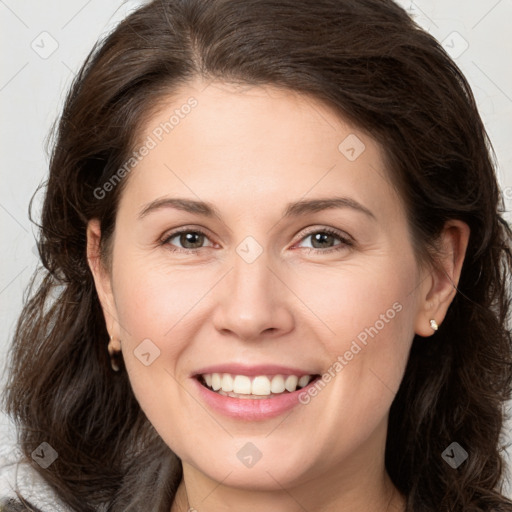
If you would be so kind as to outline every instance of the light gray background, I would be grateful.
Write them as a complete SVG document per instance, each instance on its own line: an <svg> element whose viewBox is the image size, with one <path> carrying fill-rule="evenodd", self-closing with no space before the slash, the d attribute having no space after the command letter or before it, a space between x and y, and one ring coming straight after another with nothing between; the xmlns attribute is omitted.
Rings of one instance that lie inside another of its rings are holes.
<svg viewBox="0 0 512 512"><path fill-rule="evenodd" d="M67 88L95 41L111 29L125 16L139 5L139 1L101 0L0 0L0 50L1 54L0 97L2 115L0 121L1 158L0 217L0 249L2 261L0 268L0 361L1 379L5 377L5 356L22 303L24 290L37 263L33 227L28 219L28 203L37 186L46 178L48 159L44 146L50 127L60 110ZM512 210L512 0L398 0L426 30L443 43L470 82L498 159L499 179L505 194L507 210ZM0 444L14 443L14 434L5 415L0 415ZM510 439L510 422L503 434ZM37 214L41 197L40 193L34 210ZM507 484L506 493L512 497L511 486Z"/></svg>

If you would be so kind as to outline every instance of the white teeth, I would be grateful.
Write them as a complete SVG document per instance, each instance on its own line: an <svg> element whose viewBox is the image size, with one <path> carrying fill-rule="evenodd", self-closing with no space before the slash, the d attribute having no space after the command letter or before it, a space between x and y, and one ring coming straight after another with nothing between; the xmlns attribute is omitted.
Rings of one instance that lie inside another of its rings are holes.
<svg viewBox="0 0 512 512"><path fill-rule="evenodd" d="M296 390L297 385L298 381L298 377L293 375L289 375L286 379L285 384L285 388L290 392L292 392Z"/></svg>
<svg viewBox="0 0 512 512"><path fill-rule="evenodd" d="M249 377L241 375L237 375L234 379L232 392L242 394L251 394L251 381Z"/></svg>
<svg viewBox="0 0 512 512"><path fill-rule="evenodd" d="M285 384L284 377L280 375L277 375L272 379L271 384L271 389L272 393L281 393L285 391Z"/></svg>
<svg viewBox="0 0 512 512"><path fill-rule="evenodd" d="M271 391L271 384L269 379L265 376L258 376L253 379L252 385L252 394L257 395L269 395Z"/></svg>
<svg viewBox="0 0 512 512"><path fill-rule="evenodd" d="M212 374L212 386L213 390L217 391L217 390L221 389L222 384L221 381L221 375L217 373L213 373L215 374Z"/></svg>
<svg viewBox="0 0 512 512"><path fill-rule="evenodd" d="M233 396L237 395L270 396L286 392L284 391L292 392L299 388L305 387L314 377L311 375L303 375L299 377L294 375L279 375L269 376L263 375L252 377L241 375L233 375L226 373L214 373L210 374L203 374L202 376L208 387L224 395L228 393Z"/></svg>
<svg viewBox="0 0 512 512"><path fill-rule="evenodd" d="M304 376L302 376L298 381L298 387L303 388L301 387L305 387L308 384L310 380L310 376L306 375Z"/></svg>
<svg viewBox="0 0 512 512"><path fill-rule="evenodd" d="M229 374L223 374L222 383L222 390L226 392L234 391L233 390L233 377Z"/></svg>

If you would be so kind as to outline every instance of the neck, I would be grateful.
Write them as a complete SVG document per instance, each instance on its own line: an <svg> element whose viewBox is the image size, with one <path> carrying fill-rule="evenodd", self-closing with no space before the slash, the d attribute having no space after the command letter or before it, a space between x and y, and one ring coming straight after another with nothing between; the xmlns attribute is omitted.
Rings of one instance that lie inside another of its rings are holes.
<svg viewBox="0 0 512 512"><path fill-rule="evenodd" d="M341 511L346 512L378 511L387 512L404 512L406 508L406 501L393 484L386 471L372 471L367 467L365 471L343 481L339 479L339 473L330 473L330 477L325 476L303 483L299 486L284 488L275 491L242 489L226 484L228 477L223 485L215 482L193 467L184 463L183 476L170 512L226 512L235 510L241 512L258 512L262 510L272 510L282 512L296 512L298 503L300 509L321 512Z"/></svg>

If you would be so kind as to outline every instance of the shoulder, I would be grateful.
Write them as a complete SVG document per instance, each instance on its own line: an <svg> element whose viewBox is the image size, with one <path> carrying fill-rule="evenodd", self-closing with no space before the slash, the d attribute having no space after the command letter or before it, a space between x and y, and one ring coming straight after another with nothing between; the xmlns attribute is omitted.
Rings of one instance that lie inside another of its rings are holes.
<svg viewBox="0 0 512 512"><path fill-rule="evenodd" d="M24 461L20 451L14 446L8 451L0 449L0 512L21 511L46 512L69 512L68 508L64 506L40 474L33 468L29 462ZM26 504L17 496L18 492Z"/></svg>
<svg viewBox="0 0 512 512"><path fill-rule="evenodd" d="M38 509L29 503L23 504L19 501L18 501L13 498L0 498L0 512L43 512Z"/></svg>

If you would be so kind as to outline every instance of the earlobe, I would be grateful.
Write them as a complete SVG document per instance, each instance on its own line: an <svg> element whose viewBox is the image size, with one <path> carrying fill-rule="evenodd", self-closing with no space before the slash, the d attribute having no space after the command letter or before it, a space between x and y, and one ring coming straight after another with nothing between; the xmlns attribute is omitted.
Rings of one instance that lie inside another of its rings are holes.
<svg viewBox="0 0 512 512"><path fill-rule="evenodd" d="M461 220L451 220L446 222L442 233L439 238L439 250L437 256L436 266L430 270L430 278L424 279L425 286L420 288L421 292L419 308L415 329L416 334L426 337L434 334L438 329L442 329L442 322L456 294L465 256L470 234L469 226Z"/></svg>

